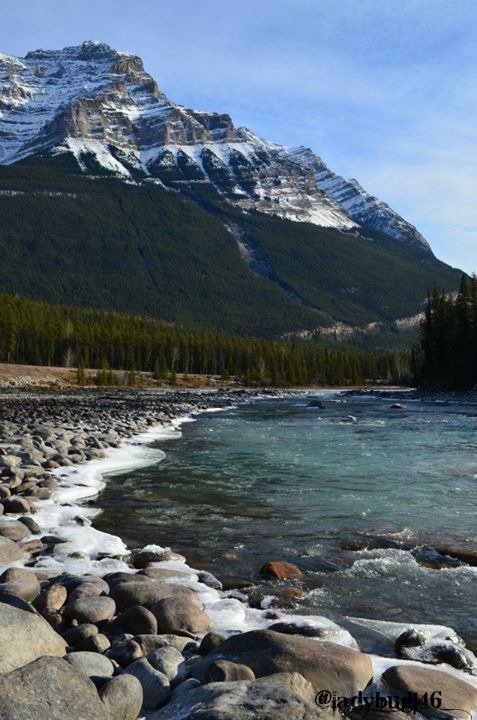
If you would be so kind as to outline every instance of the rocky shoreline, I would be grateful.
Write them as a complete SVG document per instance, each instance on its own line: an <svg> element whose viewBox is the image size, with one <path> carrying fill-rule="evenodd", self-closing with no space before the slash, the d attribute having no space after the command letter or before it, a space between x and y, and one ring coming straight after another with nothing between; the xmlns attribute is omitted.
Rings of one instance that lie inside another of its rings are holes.
<svg viewBox="0 0 477 720"><path fill-rule="evenodd" d="M439 626L417 626L350 619L343 628L322 617L302 616L278 609L250 606L249 597L238 588L224 589L212 574L188 567L186 559L169 549L151 545L129 551L119 538L110 538L91 527L91 510L77 503L99 492L98 473L109 458L133 457L139 446L190 413L229 406L253 396L245 391L171 391L114 389L61 392L6 392L0 398L0 720L60 720L137 720L194 720L303 719L335 716L341 709L354 718L363 717L363 711L376 720L390 714L399 720L405 707L376 707L375 693L403 698L415 692L422 699L416 712L433 717L467 717L477 709L477 658L451 629ZM283 583L301 571L274 558L263 571ZM353 705L333 707L333 697L357 698ZM88 485L77 466L97 468ZM430 695L439 692L440 707L431 704ZM154 461L142 455L141 463Z"/></svg>

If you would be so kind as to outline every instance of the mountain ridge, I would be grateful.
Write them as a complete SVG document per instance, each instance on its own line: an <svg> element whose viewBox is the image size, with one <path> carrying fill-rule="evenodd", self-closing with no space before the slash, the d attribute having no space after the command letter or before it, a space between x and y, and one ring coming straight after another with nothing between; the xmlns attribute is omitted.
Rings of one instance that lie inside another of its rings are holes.
<svg viewBox="0 0 477 720"><path fill-rule="evenodd" d="M396 320L421 312L428 290L437 286L447 292L457 289L461 273L438 260L417 230L381 201L367 193L356 181L347 181L332 172L315 153L305 148L290 149L261 139L245 128L236 128L227 114L192 111L172 103L145 71L140 57L116 51L104 44L88 43L58 51L33 51L22 59L0 55L0 245L3 291L49 302L149 315L189 327L269 337L294 336L339 324L364 328L372 322L391 327Z"/></svg>
<svg viewBox="0 0 477 720"><path fill-rule="evenodd" d="M85 173L92 158L103 169L126 179L155 178L175 190L207 181L229 202L246 211L253 209L288 219L354 232L367 225L387 233L397 241L412 245L427 253L432 252L428 243L416 229L385 203L372 196L354 180L347 180L336 174L309 148L291 148L264 140L245 128L236 128L229 115L188 109L171 101L159 88L156 82L145 70L141 58L133 54L116 51L105 43L88 42L56 51L35 50L22 58L0 55L0 164L10 164L37 153L70 154Z"/></svg>

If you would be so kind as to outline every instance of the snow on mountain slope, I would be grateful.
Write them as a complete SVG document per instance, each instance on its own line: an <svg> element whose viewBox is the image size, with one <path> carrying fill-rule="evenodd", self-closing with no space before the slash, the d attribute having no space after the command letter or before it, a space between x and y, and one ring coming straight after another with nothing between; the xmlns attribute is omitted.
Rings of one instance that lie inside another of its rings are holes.
<svg viewBox="0 0 477 720"><path fill-rule="evenodd" d="M403 240L409 244L431 251L430 246L424 238L413 225L406 221L384 202L371 195L354 179L346 179L332 172L319 157L308 148L300 147L287 152L291 153L296 162L312 170L315 176L319 188L331 199L338 203L352 219L361 225L368 225L384 232L397 240Z"/></svg>
<svg viewBox="0 0 477 720"><path fill-rule="evenodd" d="M141 59L135 55L119 52L102 43L86 42L79 46L56 51L37 50L20 59L0 54L0 164L10 164L34 154L72 155L86 173L92 162L124 179L150 176L177 190L198 183L211 183L227 201L246 210L253 209L297 221L357 232L363 223L383 231L400 241L416 245L430 252L430 248L417 230L384 203L371 196L354 180L346 180L336 175L310 150L300 148L292 150L263 140L244 128L235 128L229 115L189 110L170 101L144 69Z"/></svg>

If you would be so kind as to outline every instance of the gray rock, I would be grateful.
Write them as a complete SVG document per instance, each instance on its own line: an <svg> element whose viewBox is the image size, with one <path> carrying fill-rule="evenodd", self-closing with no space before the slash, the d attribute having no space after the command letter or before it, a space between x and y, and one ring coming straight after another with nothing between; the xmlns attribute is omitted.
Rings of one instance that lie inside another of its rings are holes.
<svg viewBox="0 0 477 720"><path fill-rule="evenodd" d="M164 646L147 655L148 662L157 670L165 675L171 683L176 679L179 673L179 667L184 661L184 657L178 650L171 646Z"/></svg>
<svg viewBox="0 0 477 720"><path fill-rule="evenodd" d="M332 719L332 715L316 706L314 701L315 691L310 683L297 673L280 673L252 681L245 681L212 683L184 692L180 692L181 685L176 690L175 698L157 715L157 720L212 720L319 720L326 717Z"/></svg>
<svg viewBox="0 0 477 720"><path fill-rule="evenodd" d="M132 675L124 674L113 678L103 685L99 692L101 698L111 719L112 720L136 720L143 704L143 692L141 684L137 678Z"/></svg>
<svg viewBox="0 0 477 720"><path fill-rule="evenodd" d="M4 455L0 457L0 465L9 468L13 468L18 467L21 463L21 457L14 455Z"/></svg>
<svg viewBox="0 0 477 720"><path fill-rule="evenodd" d="M178 598L181 596L186 596L193 595L193 592L182 586L169 583L163 583L152 580L144 576L139 576L134 579L119 583L111 586L110 595L116 602L119 611L124 611L134 605L140 605L150 609L157 602L165 598L170 597Z"/></svg>
<svg viewBox="0 0 477 720"><path fill-rule="evenodd" d="M141 684L143 692L143 706L145 710L154 710L167 700L171 692L169 680L165 675L157 670L150 664L146 658L141 658L130 665L124 670L124 674L130 674L137 678Z"/></svg>
<svg viewBox="0 0 477 720"><path fill-rule="evenodd" d="M67 599L67 591L64 586L55 583L43 591L38 601L37 607L42 610L48 609L49 610L61 610Z"/></svg>
<svg viewBox="0 0 477 720"><path fill-rule="evenodd" d="M215 682L249 681L255 680L255 675L253 672L248 666L224 660L218 660L208 666L206 673L206 683Z"/></svg>
<svg viewBox="0 0 477 720"><path fill-rule="evenodd" d="M46 620L35 613L23 610L0 602L0 646L2 650L0 654L0 673L6 673L24 665L42 656L63 656L66 651L66 642L51 627Z"/></svg>
<svg viewBox="0 0 477 720"><path fill-rule="evenodd" d="M257 678L280 672L298 672L310 682L317 690L331 688L338 694L351 697L366 687L373 677L373 670L370 656L334 643L319 641L295 635L290 635L267 630L256 630L229 637L214 651L192 669L191 674L203 682L208 668L214 661L223 659L245 665L251 668Z"/></svg>
<svg viewBox="0 0 477 720"><path fill-rule="evenodd" d="M76 646L76 644L85 640L98 634L98 630L97 626L91 623L85 623L78 626L70 628L64 633L64 637L69 646Z"/></svg>
<svg viewBox="0 0 477 720"><path fill-rule="evenodd" d="M105 705L101 701L92 682L82 674L76 671L70 664L59 658L44 657L0 677L0 720L92 720L111 720Z"/></svg>
<svg viewBox="0 0 477 720"><path fill-rule="evenodd" d="M200 644L198 651L201 655L206 655L214 651L225 639L225 637L217 633L209 632L203 638Z"/></svg>
<svg viewBox="0 0 477 720"><path fill-rule="evenodd" d="M41 534L41 530L39 526L35 521L34 519L29 516L24 516L20 518L19 517L19 522L23 523L28 529L32 534Z"/></svg>
<svg viewBox="0 0 477 720"><path fill-rule="evenodd" d="M118 663L121 667L126 667L135 661L143 657L145 654L143 647L137 642L131 639L127 639L113 644L114 645L105 652L106 656Z"/></svg>
<svg viewBox="0 0 477 720"><path fill-rule="evenodd" d="M20 541L24 539L30 535L30 531L26 528L24 524L16 520L11 519L1 518L0 521L0 536L5 537L14 541Z"/></svg>
<svg viewBox="0 0 477 720"><path fill-rule="evenodd" d="M194 634L202 632L208 629L212 623L211 619L202 609L202 604L198 595L193 594L176 597L167 597L154 604L151 609L157 620L158 633L174 633L180 630L184 630Z"/></svg>
<svg viewBox="0 0 477 720"><path fill-rule="evenodd" d="M187 646L194 647L195 643L189 638L185 636L169 634L153 635L141 635L134 636L134 640L141 645L144 650L144 654L147 655L160 648L166 646L172 646L182 653Z"/></svg>
<svg viewBox="0 0 477 720"><path fill-rule="evenodd" d="M113 599L107 596L94 597L91 596L81 597L69 603L65 606L65 613L69 618L78 620L81 623L97 623L111 619L114 615L116 610L116 605Z"/></svg>
<svg viewBox="0 0 477 720"><path fill-rule="evenodd" d="M76 587L70 592L69 597L69 601L72 602L78 599L84 598L97 597L102 596L100 595L109 593L103 593L103 589L99 583L86 581L82 583Z"/></svg>
<svg viewBox="0 0 477 720"><path fill-rule="evenodd" d="M25 551L20 548L15 542L7 538L0 536L0 564L3 565L22 559L25 555Z"/></svg>
<svg viewBox="0 0 477 720"><path fill-rule="evenodd" d="M477 689L472 685L449 673L412 664L396 665L389 668L382 674L382 680L395 692L402 697L415 693L420 697L427 692L429 696L436 691L440 691L441 707L439 714L445 709L449 710L448 717L456 717L468 720L471 713L477 709Z"/></svg>
<svg viewBox="0 0 477 720"><path fill-rule="evenodd" d="M0 579L1 583L0 588L1 591L15 595L30 603L39 595L41 588L35 574L22 568L10 568L3 573Z"/></svg>
<svg viewBox="0 0 477 720"><path fill-rule="evenodd" d="M111 677L114 671L114 667L110 659L96 652L80 651L69 653L65 655L65 660L71 664L77 671L82 673L88 677Z"/></svg>
<svg viewBox="0 0 477 720"><path fill-rule="evenodd" d="M101 633L99 633L77 643L74 650L81 650L93 652L98 653L104 653L111 647L111 643L107 636Z"/></svg>

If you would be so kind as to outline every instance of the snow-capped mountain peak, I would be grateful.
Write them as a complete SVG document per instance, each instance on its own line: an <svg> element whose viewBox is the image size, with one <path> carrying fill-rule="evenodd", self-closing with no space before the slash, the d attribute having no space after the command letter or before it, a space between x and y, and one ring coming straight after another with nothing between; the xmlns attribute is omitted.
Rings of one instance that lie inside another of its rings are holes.
<svg viewBox="0 0 477 720"><path fill-rule="evenodd" d="M0 164L10 164L34 154L72 155L86 173L92 161L106 171L125 178L156 178L169 187L180 190L198 183L211 183L226 201L247 210L253 209L293 220L358 232L362 224L374 227L401 241L431 252L421 234L387 205L369 194L354 180L346 180L332 172L312 150L303 147L290 149L264 140L245 128L236 128L229 115L190 110L172 102L144 69L142 59L136 55L117 51L103 43L87 41L81 45L57 50L35 50L20 58L0 54Z"/></svg>

